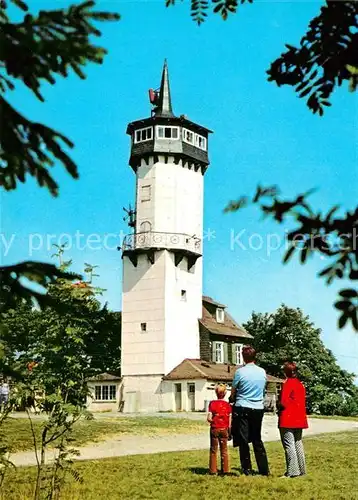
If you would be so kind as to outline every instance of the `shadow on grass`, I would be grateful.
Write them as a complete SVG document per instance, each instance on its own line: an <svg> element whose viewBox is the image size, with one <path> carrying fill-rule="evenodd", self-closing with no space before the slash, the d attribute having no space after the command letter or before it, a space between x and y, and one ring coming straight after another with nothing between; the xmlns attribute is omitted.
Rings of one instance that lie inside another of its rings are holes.
<svg viewBox="0 0 358 500"><path fill-rule="evenodd" d="M215 476L217 474L210 474L208 468L198 467L192 467L188 470L192 473L198 475L204 475L209 476L213 475ZM217 475L218 476L236 476L239 474L232 472L227 473L225 474L221 474L219 471Z"/></svg>
<svg viewBox="0 0 358 500"><path fill-rule="evenodd" d="M198 467L193 467L189 468L189 471L193 473L193 474L200 475L209 475L209 470L208 468Z"/></svg>

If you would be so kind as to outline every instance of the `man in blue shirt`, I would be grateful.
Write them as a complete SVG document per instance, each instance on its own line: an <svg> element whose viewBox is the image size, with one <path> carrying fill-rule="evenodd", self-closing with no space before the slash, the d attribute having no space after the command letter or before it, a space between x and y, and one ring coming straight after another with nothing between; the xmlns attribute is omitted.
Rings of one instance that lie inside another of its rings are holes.
<svg viewBox="0 0 358 500"><path fill-rule="evenodd" d="M262 475L269 475L268 461L264 445L261 438L261 431L264 412L264 396L266 384L266 371L255 364L256 352L254 348L250 346L244 346L242 353L245 365L237 369L235 373L232 385L231 400L234 404L232 428L233 442L234 447L239 446L241 466L244 474L248 475L252 474L252 469L250 455L249 443L252 442L259 473Z"/></svg>

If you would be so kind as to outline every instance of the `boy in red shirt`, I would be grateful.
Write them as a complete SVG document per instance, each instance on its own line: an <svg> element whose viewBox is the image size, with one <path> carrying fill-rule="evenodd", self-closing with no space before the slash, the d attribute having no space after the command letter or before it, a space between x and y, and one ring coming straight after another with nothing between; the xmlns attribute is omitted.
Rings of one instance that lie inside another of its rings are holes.
<svg viewBox="0 0 358 500"><path fill-rule="evenodd" d="M220 445L221 463L221 472L225 474L229 473L229 461L227 445L228 440L231 433L231 417L232 409L230 404L224 400L226 392L226 386L223 384L218 384L215 389L216 394L218 399L210 402L208 410L207 420L210 424L210 449L209 470L210 474L217 474L217 455L218 445Z"/></svg>

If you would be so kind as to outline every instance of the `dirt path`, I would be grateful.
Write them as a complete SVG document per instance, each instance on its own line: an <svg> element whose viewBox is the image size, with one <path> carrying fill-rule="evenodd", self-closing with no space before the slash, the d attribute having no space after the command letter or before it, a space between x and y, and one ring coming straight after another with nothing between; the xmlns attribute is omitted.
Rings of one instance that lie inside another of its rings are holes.
<svg viewBox="0 0 358 500"><path fill-rule="evenodd" d="M207 449L209 444L208 432L192 435L182 434L159 436L124 436L112 437L102 442L89 444L80 449L80 456L75 458L81 460L90 460L140 454L150 454L164 452L194 450ZM358 422L350 421L315 419L309 419L310 428L305 433L306 436L315 434L354 430L358 430ZM264 441L274 441L279 440L276 417L272 416L265 416L264 420L262 436ZM36 463L33 451L14 453L10 458L16 466L25 466L36 465ZM53 460L53 452L49 452L48 457L49 461Z"/></svg>

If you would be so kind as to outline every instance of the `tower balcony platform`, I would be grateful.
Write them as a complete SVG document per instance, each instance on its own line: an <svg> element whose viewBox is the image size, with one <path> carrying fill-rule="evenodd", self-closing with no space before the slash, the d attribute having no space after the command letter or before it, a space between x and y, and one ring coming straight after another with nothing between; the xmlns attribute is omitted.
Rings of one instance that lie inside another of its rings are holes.
<svg viewBox="0 0 358 500"><path fill-rule="evenodd" d="M123 247L123 251L132 251L138 249L154 249L183 250L201 255L202 253L202 243L200 239L195 236L191 236L186 234L177 233L155 232L150 231L148 232L141 232L128 235L124 238Z"/></svg>
<svg viewBox="0 0 358 500"><path fill-rule="evenodd" d="M157 232L149 231L145 232L136 233L125 236L123 243L122 250L123 256L128 256L134 265L137 265L138 254L146 254L149 260L154 264L154 257L155 251L162 250L168 250L174 253L175 257L175 266L180 263L185 255L188 260L188 270L192 267L198 258L202 256L202 240L194 235L178 233Z"/></svg>

